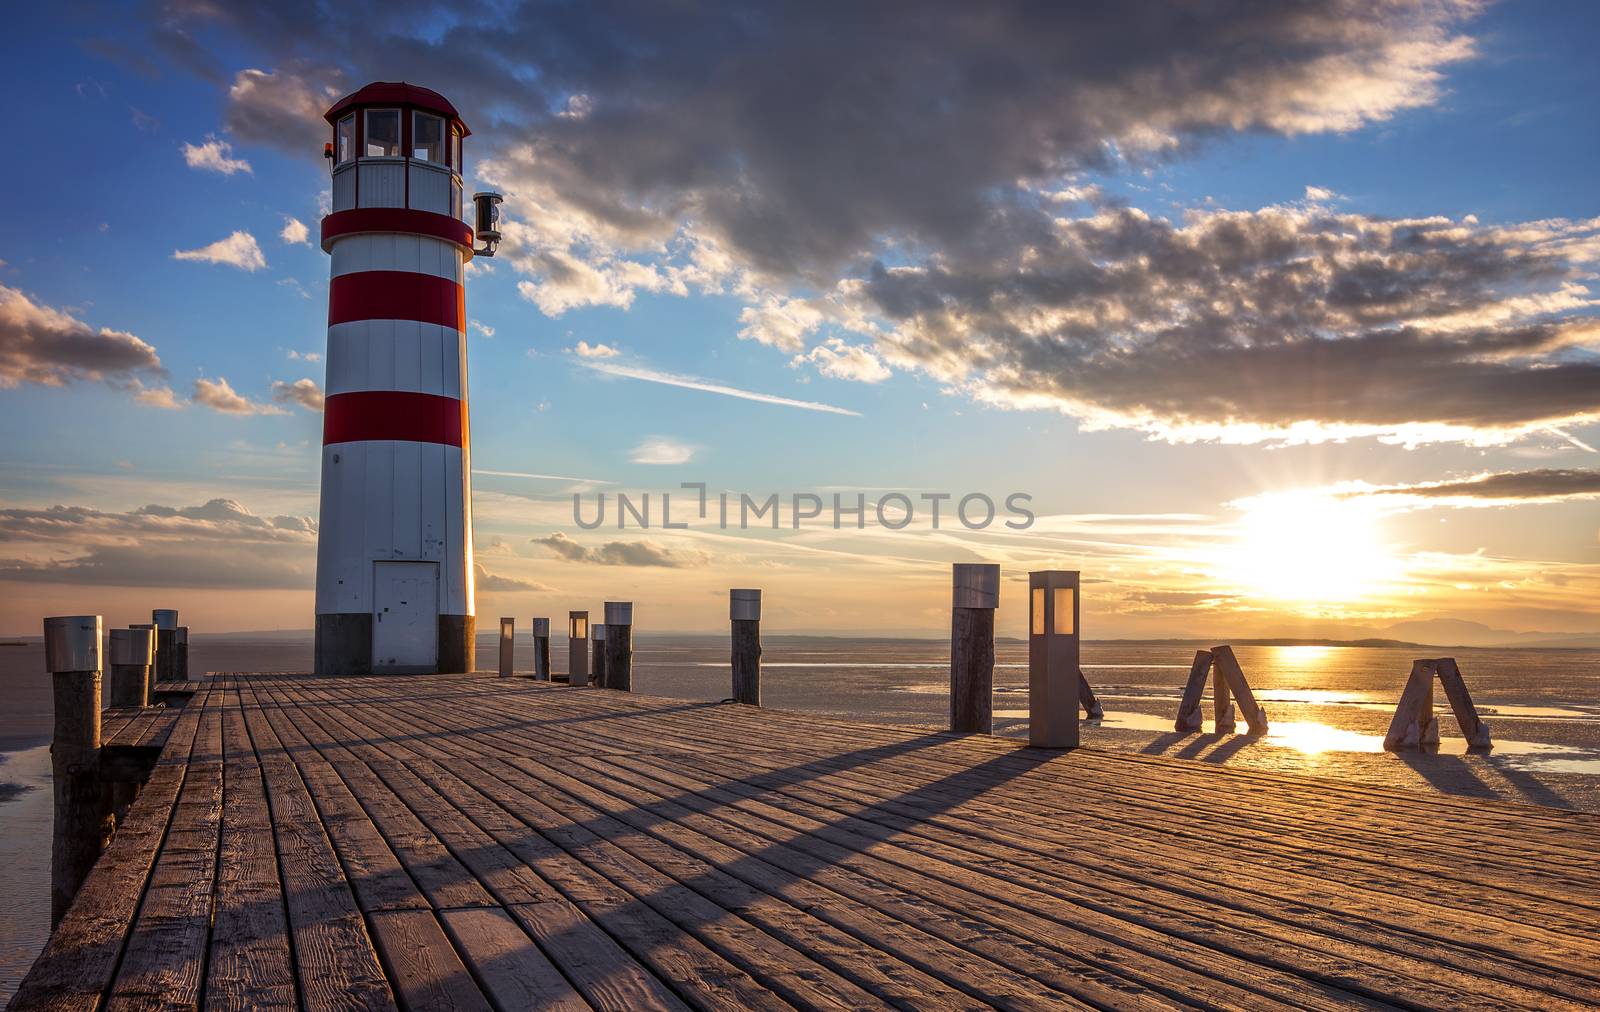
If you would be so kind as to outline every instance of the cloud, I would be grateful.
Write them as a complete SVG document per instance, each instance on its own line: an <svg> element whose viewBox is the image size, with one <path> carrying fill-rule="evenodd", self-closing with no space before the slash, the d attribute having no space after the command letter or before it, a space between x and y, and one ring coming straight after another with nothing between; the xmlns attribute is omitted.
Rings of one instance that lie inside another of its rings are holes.
<svg viewBox="0 0 1600 1012"><path fill-rule="evenodd" d="M553 588L543 584L490 573L480 564L474 564L475 584L478 590L493 592L552 592Z"/></svg>
<svg viewBox="0 0 1600 1012"><path fill-rule="evenodd" d="M629 542L619 541L608 542L593 548L582 545L560 532L547 537L531 539L532 543L546 546L557 556L569 561L616 566L683 568L703 565L709 560L703 553L671 550L647 540Z"/></svg>
<svg viewBox="0 0 1600 1012"><path fill-rule="evenodd" d="M217 498L199 506L180 507L152 505L120 514L79 506L0 510L0 542L14 547L10 558L0 559L0 580L133 587L296 589L312 586L317 525L310 517L254 515L237 501Z"/></svg>
<svg viewBox="0 0 1600 1012"><path fill-rule="evenodd" d="M691 445L665 437L653 436L641 442L631 451L629 459L634 463L656 465L674 465L687 463L693 458L696 448Z"/></svg>
<svg viewBox="0 0 1600 1012"><path fill-rule="evenodd" d="M800 400L740 389L691 376L667 373L647 368L622 365L608 362L580 359L579 364L593 371L608 375L700 391L763 403L799 408L807 410L858 417L860 412L818 402Z"/></svg>
<svg viewBox="0 0 1600 1012"><path fill-rule="evenodd" d="M1350 498L1373 498L1389 502L1399 501L1412 504L1462 506L1493 506L1556 502L1600 497L1600 469L1535 469L1516 472L1488 472L1461 479L1377 486L1358 483L1354 486L1338 488L1337 495Z"/></svg>
<svg viewBox="0 0 1600 1012"><path fill-rule="evenodd" d="M291 349L286 352L287 357L291 360L313 362L319 362L322 358L322 353L313 351L307 352L301 352Z"/></svg>
<svg viewBox="0 0 1600 1012"><path fill-rule="evenodd" d="M185 143L181 148L186 164L193 169L216 172L228 176L241 172L253 175L253 169L248 160L232 157L232 144L209 133L200 145Z"/></svg>
<svg viewBox="0 0 1600 1012"><path fill-rule="evenodd" d="M281 240L287 244L299 244L310 245L308 226L293 216L284 216L284 224L279 234Z"/></svg>
<svg viewBox="0 0 1600 1012"><path fill-rule="evenodd" d="M596 359L613 358L619 356L620 352L617 348L600 343L592 345L580 339L571 351L582 358Z"/></svg>
<svg viewBox="0 0 1600 1012"><path fill-rule="evenodd" d="M329 139L330 132L323 114L340 92L341 74L333 68L309 66L289 58L288 69L269 71L248 67L237 73L228 89L224 122L229 133L245 141L272 144L312 156L320 155L323 143ZM338 31L353 31L353 21ZM216 8L210 8L212 17L219 13Z"/></svg>
<svg viewBox="0 0 1600 1012"><path fill-rule="evenodd" d="M202 247L190 250L176 250L172 255L175 260L212 263L229 265L250 272L265 268L267 264L255 238L248 231L238 230L223 239Z"/></svg>
<svg viewBox="0 0 1600 1012"><path fill-rule="evenodd" d="M280 415L286 413L283 409L272 404L252 401L236 392L223 376L213 380L202 377L195 381L191 402L226 414L247 415Z"/></svg>
<svg viewBox="0 0 1600 1012"><path fill-rule="evenodd" d="M486 338L492 339L495 335L495 328L474 319L469 321L469 327Z"/></svg>
<svg viewBox="0 0 1600 1012"><path fill-rule="evenodd" d="M791 364L796 366L810 362L823 374L831 377L867 383L881 382L891 376L891 371L877 355L867 348L857 345L851 345L837 338L830 338L807 353L793 357Z"/></svg>
<svg viewBox="0 0 1600 1012"><path fill-rule="evenodd" d="M136 402L148 406L164 409L179 409L184 406L169 385L162 385L146 387L139 379L133 379L128 385L128 389L133 395Z"/></svg>
<svg viewBox="0 0 1600 1012"><path fill-rule="evenodd" d="M292 382L274 381L271 388L271 396L276 403L294 403L310 411L319 412L324 409L325 395L319 384L309 378L303 378Z"/></svg>
<svg viewBox="0 0 1600 1012"><path fill-rule="evenodd" d="M66 311L37 303L20 291L0 284L0 388L10 388L24 382L58 387L77 380L104 381L123 388L137 383L139 374L161 376L166 374L154 347L130 333L104 328L96 329Z"/></svg>
<svg viewBox="0 0 1600 1012"><path fill-rule="evenodd" d="M1330 189L1313 185L1306 185L1304 192L1305 199L1309 201L1324 202L1334 199L1337 195Z"/></svg>

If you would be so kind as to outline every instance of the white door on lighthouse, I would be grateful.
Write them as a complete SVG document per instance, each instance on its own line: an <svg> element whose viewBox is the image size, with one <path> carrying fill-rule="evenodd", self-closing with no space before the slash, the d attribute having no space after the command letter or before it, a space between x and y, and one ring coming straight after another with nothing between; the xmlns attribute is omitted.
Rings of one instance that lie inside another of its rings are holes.
<svg viewBox="0 0 1600 1012"><path fill-rule="evenodd" d="M431 673L437 670L438 602L438 564L430 562L393 562L375 561L374 585L373 662L375 671L390 673Z"/></svg>

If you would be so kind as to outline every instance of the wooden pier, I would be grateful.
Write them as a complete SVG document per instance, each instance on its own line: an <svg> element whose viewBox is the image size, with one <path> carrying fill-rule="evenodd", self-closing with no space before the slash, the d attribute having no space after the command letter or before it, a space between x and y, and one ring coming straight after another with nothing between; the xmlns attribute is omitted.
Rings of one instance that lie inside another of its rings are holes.
<svg viewBox="0 0 1600 1012"><path fill-rule="evenodd" d="M323 678L267 674L218 677L198 685L182 710L145 712L107 729L107 745L164 746L152 775L13 1002L13 1008L459 1008L1076 1007L1344 1008L1380 1006L1573 1009L1600 1005L1600 816L1083 749L1046 752L1001 739L833 721L801 714L475 676Z"/></svg>

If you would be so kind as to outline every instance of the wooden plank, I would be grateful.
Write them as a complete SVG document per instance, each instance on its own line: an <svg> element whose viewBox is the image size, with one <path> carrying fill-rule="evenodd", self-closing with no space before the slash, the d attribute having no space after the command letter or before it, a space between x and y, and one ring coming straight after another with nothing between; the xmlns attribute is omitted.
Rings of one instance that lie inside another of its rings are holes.
<svg viewBox="0 0 1600 1012"><path fill-rule="evenodd" d="M197 701L200 720L185 782L132 929L106 1005L108 1009L196 1008L201 1002L218 864L223 793L222 740L219 693L208 693Z"/></svg>
<svg viewBox="0 0 1600 1012"><path fill-rule="evenodd" d="M469 973L432 911L412 909L390 909L372 912L370 919L373 933L387 973L404 1007L415 1010L459 1010L491 1012L493 1008Z"/></svg>
<svg viewBox="0 0 1600 1012"><path fill-rule="evenodd" d="M397 1006L354 896L304 782L268 720L249 680L241 688L246 727L251 737L267 791L275 845L280 858L286 913L293 937L294 967L299 997L307 1009L361 1008L382 1010Z"/></svg>
<svg viewBox="0 0 1600 1012"><path fill-rule="evenodd" d="M226 683L216 694L221 696L224 759L221 861L217 879L214 924L208 961L204 1003L208 1009L288 1009L298 1007L286 910L271 817L260 766L245 725L236 688Z"/></svg>
<svg viewBox="0 0 1600 1012"><path fill-rule="evenodd" d="M501 908L465 908L441 911L439 915L456 948L490 1000L500 1009L586 1010L590 1007L556 966L545 956L511 916Z"/></svg>

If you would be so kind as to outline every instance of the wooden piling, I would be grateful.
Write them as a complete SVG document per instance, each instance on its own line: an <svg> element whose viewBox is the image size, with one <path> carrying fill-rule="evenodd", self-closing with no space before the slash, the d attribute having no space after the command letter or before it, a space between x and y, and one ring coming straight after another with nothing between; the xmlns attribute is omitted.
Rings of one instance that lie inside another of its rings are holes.
<svg viewBox="0 0 1600 1012"><path fill-rule="evenodd" d="M730 595L732 699L739 703L755 706L761 705L760 670L761 649L760 628L761 591L757 589L731 589Z"/></svg>
<svg viewBox="0 0 1600 1012"><path fill-rule="evenodd" d="M514 671L514 617L501 617L498 646L498 676L504 678L511 677Z"/></svg>
<svg viewBox="0 0 1600 1012"><path fill-rule="evenodd" d="M572 686L585 686L589 684L588 655L588 611L570 611L569 615L568 628L568 683Z"/></svg>
<svg viewBox="0 0 1600 1012"><path fill-rule="evenodd" d="M951 628L949 717L951 730L964 733L992 734L992 689L994 658L994 611L998 607L999 585L999 566L994 564L969 564L953 564L952 624Z"/></svg>
<svg viewBox="0 0 1600 1012"><path fill-rule="evenodd" d="M1249 733L1257 735L1266 734L1269 728L1266 712L1258 703L1230 646L1220 645L1212 648L1214 677L1213 691L1219 725L1218 732L1223 733L1224 726L1231 730L1233 726L1231 695L1244 715Z"/></svg>
<svg viewBox="0 0 1600 1012"><path fill-rule="evenodd" d="M1104 715L1103 708L1094 692L1081 666L1078 671L1078 678L1079 700L1085 717L1089 719L1101 719Z"/></svg>
<svg viewBox="0 0 1600 1012"><path fill-rule="evenodd" d="M1463 736L1471 749L1487 749L1493 745L1487 724L1479 717L1454 658L1415 659L1384 742L1384 748L1390 751L1407 750L1439 744L1440 731L1433 705L1433 681L1436 676L1442 685Z"/></svg>
<svg viewBox="0 0 1600 1012"><path fill-rule="evenodd" d="M1203 724L1202 703L1205 685L1212 666L1213 657L1209 650L1197 650L1184 689L1174 727L1179 733L1190 733L1200 730Z"/></svg>
<svg viewBox="0 0 1600 1012"><path fill-rule="evenodd" d="M532 619L532 630L534 645L534 676L536 680L549 681L551 677L550 664L550 619L537 617Z"/></svg>
<svg viewBox="0 0 1600 1012"><path fill-rule="evenodd" d="M150 696L151 666L154 654L154 630L142 629L113 629L108 632L110 673L108 689L108 705L115 708L147 707Z"/></svg>
<svg viewBox="0 0 1600 1012"><path fill-rule="evenodd" d="M591 672L594 684L602 688L610 688L607 676L605 645L606 627L605 623L598 623L591 626Z"/></svg>
<svg viewBox="0 0 1600 1012"><path fill-rule="evenodd" d="M54 730L51 748L54 800L51 897L52 927L59 923L109 840L112 829L99 772L102 659L100 615L45 618L44 625L46 664L52 676L54 703Z"/></svg>
<svg viewBox="0 0 1600 1012"><path fill-rule="evenodd" d="M156 661L158 642L155 625L151 622L141 624L130 624L129 628L135 630L148 630L151 647L150 669L146 684L146 694L141 706L149 706L155 703L154 687L156 680Z"/></svg>
<svg viewBox="0 0 1600 1012"><path fill-rule="evenodd" d="M631 628L633 619L631 602L606 602L604 608L607 687L623 691L632 692L632 661Z"/></svg>
<svg viewBox="0 0 1600 1012"><path fill-rule="evenodd" d="M189 626L178 626L174 631L174 644L173 669L174 681L189 681Z"/></svg>

